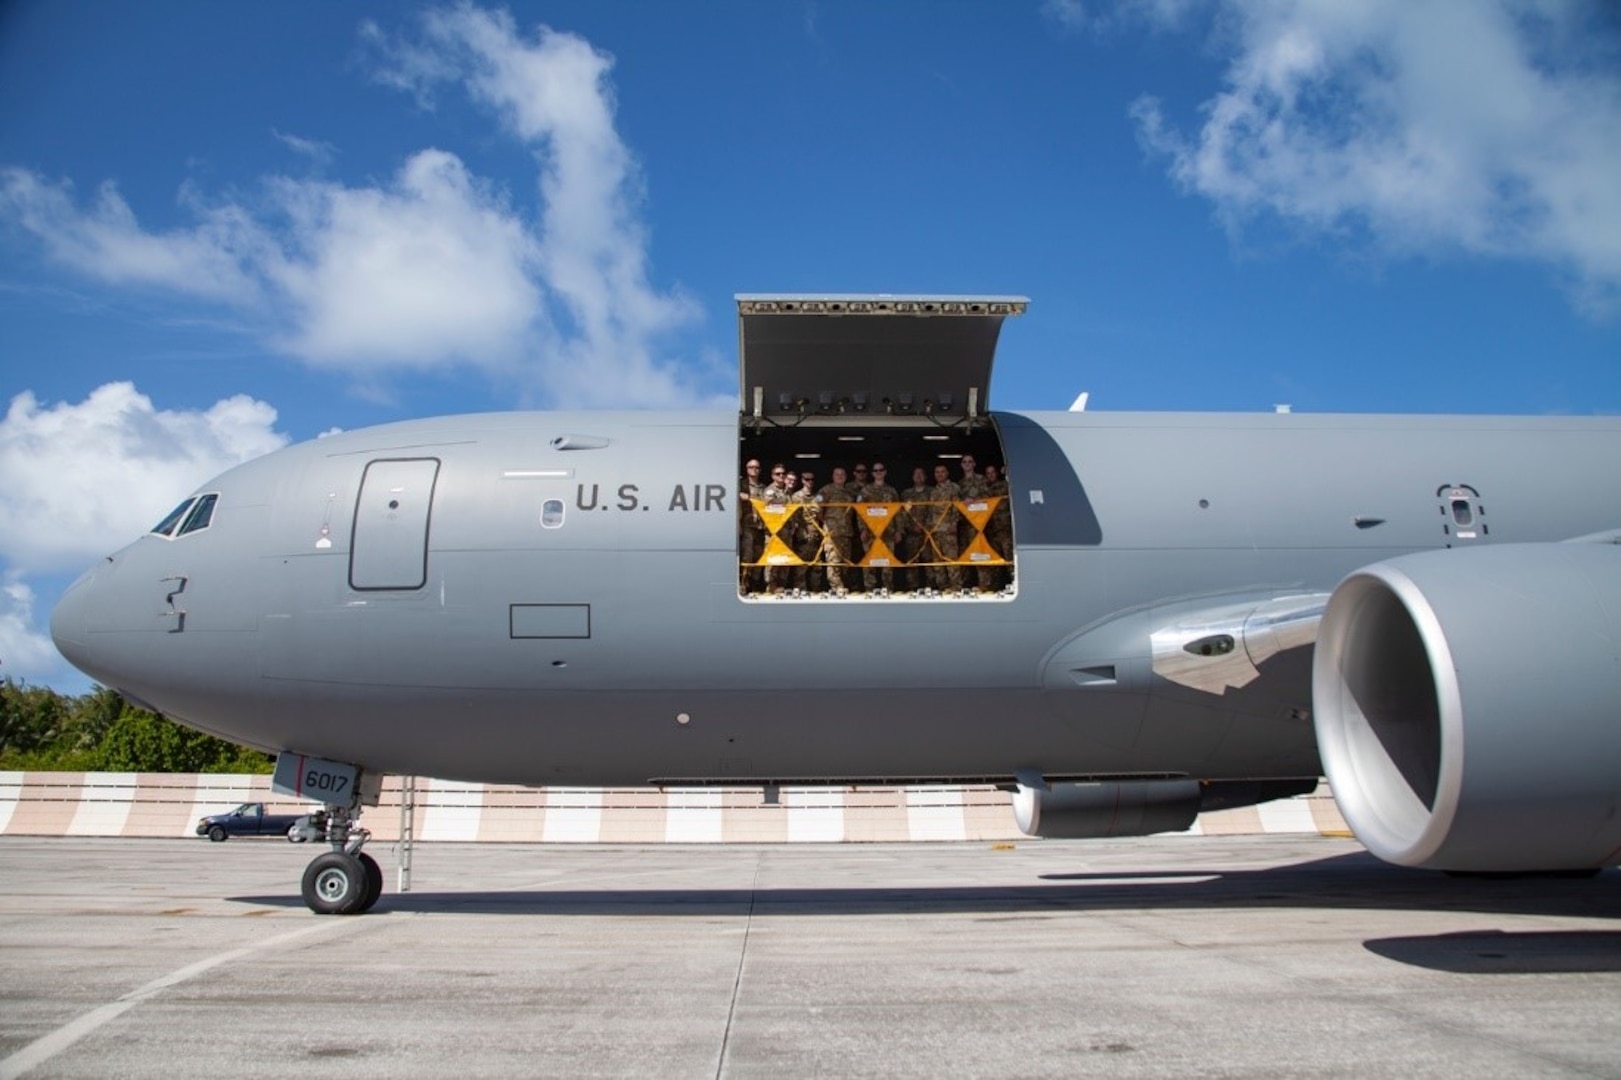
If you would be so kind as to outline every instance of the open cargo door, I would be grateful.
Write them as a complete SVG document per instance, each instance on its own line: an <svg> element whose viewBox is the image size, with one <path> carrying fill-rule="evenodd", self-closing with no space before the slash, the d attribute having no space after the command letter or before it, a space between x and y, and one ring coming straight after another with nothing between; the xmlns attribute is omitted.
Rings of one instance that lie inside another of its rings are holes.
<svg viewBox="0 0 1621 1080"><path fill-rule="evenodd" d="M802 598L979 596L1012 598L1013 559L1010 511L1005 494L986 489L984 470L1004 467L1000 438L987 412L990 375L1003 322L1027 309L1023 297L796 295L739 295L741 521L739 547L741 596ZM747 489L750 478L770 485L774 465L811 486L763 498ZM864 484L888 482L895 497L861 496ZM961 493L939 483L941 465ZM880 461L887 465L885 477L875 475ZM748 461L764 466L750 476Z"/></svg>
<svg viewBox="0 0 1621 1080"><path fill-rule="evenodd" d="M983 417L994 355L1004 318L1023 313L1029 301L1019 297L828 296L738 295L741 410L745 418L787 420L813 416L825 419L868 416L907 417Z"/></svg>

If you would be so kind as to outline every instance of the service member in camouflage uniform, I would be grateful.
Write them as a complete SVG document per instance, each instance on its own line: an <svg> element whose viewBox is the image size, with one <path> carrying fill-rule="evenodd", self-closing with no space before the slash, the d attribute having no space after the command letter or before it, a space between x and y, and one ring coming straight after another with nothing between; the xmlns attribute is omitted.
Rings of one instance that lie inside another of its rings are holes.
<svg viewBox="0 0 1621 1080"><path fill-rule="evenodd" d="M764 587L764 569L754 566L763 554L767 533L752 500L763 498L767 484L761 479L761 462L752 458L745 463L745 475L740 482L738 490L738 505L740 538L741 588L744 593L760 592Z"/></svg>
<svg viewBox="0 0 1621 1080"><path fill-rule="evenodd" d="M857 463L852 466L849 478L846 484L847 494L846 501L852 505L859 501L860 492L869 482L868 466L863 463ZM859 562L861 556L859 527L855 524L857 519L857 511L851 509L852 530L851 543L851 562ZM853 591L864 591L864 578L862 572L855 567L845 572L849 588Z"/></svg>
<svg viewBox="0 0 1621 1080"><path fill-rule="evenodd" d="M854 520L849 505L853 500L849 489L846 471L842 466L835 466L832 471L832 480L817 493L821 501L822 525L825 532L822 555L829 590L841 595L848 591L855 536Z"/></svg>
<svg viewBox="0 0 1621 1080"><path fill-rule="evenodd" d="M959 511L956 505L961 496L960 487L950 479L948 466L937 463L934 467L934 480L927 512L927 524L929 547L926 553L930 561L942 565L932 566L930 576L933 587L942 591L959 592L963 587L962 568L956 561L959 555L958 539Z"/></svg>
<svg viewBox="0 0 1621 1080"><path fill-rule="evenodd" d="M1003 559L1008 560L1008 565L984 568L981 574L990 573L994 589L1003 589L1012 582L1012 532L1008 482L995 465L988 463L985 467L985 496L999 499L986 527L986 537L990 544Z"/></svg>
<svg viewBox="0 0 1621 1080"><path fill-rule="evenodd" d="M824 577L818 562L823 540L820 509L820 497L815 490L815 475L805 471L799 476L801 487L790 496L790 502L800 507L795 517L796 538L792 545L794 551L807 565L793 568L792 580L795 588L810 591L821 591L824 586Z"/></svg>
<svg viewBox="0 0 1621 1080"><path fill-rule="evenodd" d="M765 490L762 500L768 507L788 505L794 485L788 478L788 470L780 462L772 466L772 482ZM783 592L791 580L792 566L769 565L764 569L768 592L777 593ZM777 536L791 547L794 533L792 524L785 524L778 528ZM772 514L769 520L774 524L787 520L786 514Z"/></svg>
<svg viewBox="0 0 1621 1080"><path fill-rule="evenodd" d="M856 463L852 468L850 477L847 485L850 495L849 501L853 503L858 501L860 492L869 482L868 468L866 464Z"/></svg>
<svg viewBox="0 0 1621 1080"><path fill-rule="evenodd" d="M882 462L874 462L872 469L872 482L863 487L858 496L858 503L898 503L900 495L887 481L887 468ZM890 567L867 567L863 568L864 589L870 593L879 589L890 590L894 588L895 570ZM863 552L869 551L878 532L870 527L866 508L857 507L857 517ZM893 554L893 547L897 542L897 524L891 516L889 525L880 535Z"/></svg>
<svg viewBox="0 0 1621 1080"><path fill-rule="evenodd" d="M929 576L927 567L910 565L930 561L926 538L926 521L928 508L924 505L932 499L925 469L919 465L912 470L912 486L900 493L901 500L906 504L901 513L901 520L891 527L891 532L899 531L899 545L894 549L905 566L898 578L899 587L906 590L917 590L928 586Z"/></svg>
<svg viewBox="0 0 1621 1080"><path fill-rule="evenodd" d="M961 500L982 500L986 494L986 479L976 471L976 459L970 454L964 454L960 460L962 476L958 483ZM961 571L965 586L986 590L994 587L991 580L990 568L980 568L967 564ZM966 515L960 515L958 527L958 549L960 553L967 553L979 532Z"/></svg>

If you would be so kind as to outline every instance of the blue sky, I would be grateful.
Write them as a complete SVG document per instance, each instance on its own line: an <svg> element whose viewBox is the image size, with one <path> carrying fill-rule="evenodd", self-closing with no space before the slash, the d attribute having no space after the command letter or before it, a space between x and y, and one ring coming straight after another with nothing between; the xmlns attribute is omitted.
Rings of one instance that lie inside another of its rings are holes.
<svg viewBox="0 0 1621 1080"><path fill-rule="evenodd" d="M735 401L737 292L1020 293L1032 304L1002 335L992 407L1064 409L1084 389L1094 409L1173 409L1616 414L1621 403L1621 20L1611 5L1473 0L1134 0L543 3L513 6L19 2L0 7L0 475L0 675L81 689L43 634L51 603L79 569L138 534L187 491L234 462L322 432L429 414L529 407L662 407Z"/></svg>

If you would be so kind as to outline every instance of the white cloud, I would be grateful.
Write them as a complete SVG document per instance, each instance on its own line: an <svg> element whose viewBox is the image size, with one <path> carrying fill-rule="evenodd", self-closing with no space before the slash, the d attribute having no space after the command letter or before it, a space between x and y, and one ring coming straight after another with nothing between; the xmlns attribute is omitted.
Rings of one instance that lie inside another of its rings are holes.
<svg viewBox="0 0 1621 1080"><path fill-rule="evenodd" d="M159 234L146 232L112 183L103 183L91 205L81 210L74 202L72 184L51 184L35 174L16 168L0 169L0 212L43 240L50 257L80 272L112 284L157 286L200 297L238 304L253 304L259 297L259 284L243 266L260 256L264 235L241 210L231 207L198 211L200 220L196 227Z"/></svg>
<svg viewBox="0 0 1621 1080"><path fill-rule="evenodd" d="M529 277L536 257L535 244L508 206L473 180L456 156L432 149L411 157L389 188L348 188L335 184L280 180L271 185L277 201L290 220L292 253L262 268L288 302L293 329L282 337L283 347L318 366L361 372L462 362L498 369L515 361L542 311L539 287Z"/></svg>
<svg viewBox="0 0 1621 1080"><path fill-rule="evenodd" d="M427 15L424 44L382 45L389 59L382 77L427 99L439 82L459 82L472 99L495 111L509 132L534 149L539 167L540 227L536 242L540 273L555 315L546 330L547 382L556 398L584 405L689 403L692 398L679 371L657 359L655 344L664 335L698 316L696 305L680 292L660 292L647 279L647 234L639 216L642 188L634 158L614 128L614 104L608 81L611 59L577 36L538 26L531 42L522 39L510 15L464 6Z"/></svg>
<svg viewBox="0 0 1621 1080"><path fill-rule="evenodd" d="M1066 30L1079 31L1087 28L1091 19L1083 0L1043 0L1040 10L1044 16Z"/></svg>
<svg viewBox="0 0 1621 1080"><path fill-rule="evenodd" d="M1045 17L1063 30L1070 32L1091 31L1106 34L1144 23L1155 30L1170 31L1181 29L1197 10L1208 6L1207 0L1112 0L1043 0L1040 10Z"/></svg>
<svg viewBox="0 0 1621 1080"><path fill-rule="evenodd" d="M1191 138L1168 124L1159 101L1145 97L1134 109L1145 145L1170 158L1172 176L1189 190L1210 198L1234 229L1264 214L1309 231L1360 235L1393 254L1463 253L1538 260L1554 266L1571 282L1578 304L1595 313L1614 307L1621 295L1621 81L1615 70L1615 42L1598 34L1597 7L1533 0L1413 3L1408 0L1225 0L1220 23L1233 50L1224 90L1203 104L1203 128Z"/></svg>
<svg viewBox="0 0 1621 1080"><path fill-rule="evenodd" d="M306 138L272 129L273 136L290 150L304 158L315 168L324 168L332 164L337 154L337 148L330 143Z"/></svg>
<svg viewBox="0 0 1621 1080"><path fill-rule="evenodd" d="M0 676L41 684L52 678L68 674L68 666L55 648L49 636L34 625L35 594L31 587L13 573L0 578Z"/></svg>
<svg viewBox="0 0 1621 1080"><path fill-rule="evenodd" d="M204 411L160 411L128 382L104 384L79 404L60 403L44 409L28 391L14 397L0 426L0 555L12 575L75 570L139 537L192 489L225 469L285 445L288 439L273 428L277 413L269 405L242 395L223 400Z"/></svg>
<svg viewBox="0 0 1621 1080"><path fill-rule="evenodd" d="M286 445L288 437L274 430L275 409L245 396L231 397L200 411L159 410L127 381L102 385L81 402L41 407L31 392L15 396L0 424L0 673L37 683L77 679L57 652L44 628L35 624L36 591L28 578L80 570L143 534L188 493L225 469Z"/></svg>
<svg viewBox="0 0 1621 1080"><path fill-rule="evenodd" d="M111 183L81 207L71 187L14 167L0 171L0 214L39 238L51 259L109 284L160 288L230 306L250 317L267 343L306 362L372 382L394 371L476 366L560 405L682 405L696 402L695 375L660 354L665 340L700 314L682 291L656 289L649 280L640 177L633 156L615 130L610 58L579 37L539 27L530 39L520 36L510 16L463 6L427 14L418 42L387 42L374 27L363 31L381 58L378 80L416 93L423 104L443 85L456 86L534 153L537 165L536 210L526 212L495 186L472 175L457 155L437 148L418 151L385 183L355 186L323 180L267 177L257 203L227 199L214 203L187 187L180 199L197 224L163 233L147 231ZM276 134L292 150L322 160L331 148L296 137Z"/></svg>

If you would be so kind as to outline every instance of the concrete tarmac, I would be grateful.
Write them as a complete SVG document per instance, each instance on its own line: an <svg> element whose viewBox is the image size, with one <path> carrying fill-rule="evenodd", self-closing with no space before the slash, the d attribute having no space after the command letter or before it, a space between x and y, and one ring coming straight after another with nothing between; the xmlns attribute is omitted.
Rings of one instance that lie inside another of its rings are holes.
<svg viewBox="0 0 1621 1080"><path fill-rule="evenodd" d="M1126 841L713 847L418 844L412 892L394 891L396 853L375 844L389 887L371 916L315 917L298 900L298 879L313 850L279 841L74 840L0 837L0 1077L657 1077L948 1076L1020 1077L1621 1076L1621 872L1586 880L1465 880L1383 866L1352 842L1312 837L1168 837Z"/></svg>

